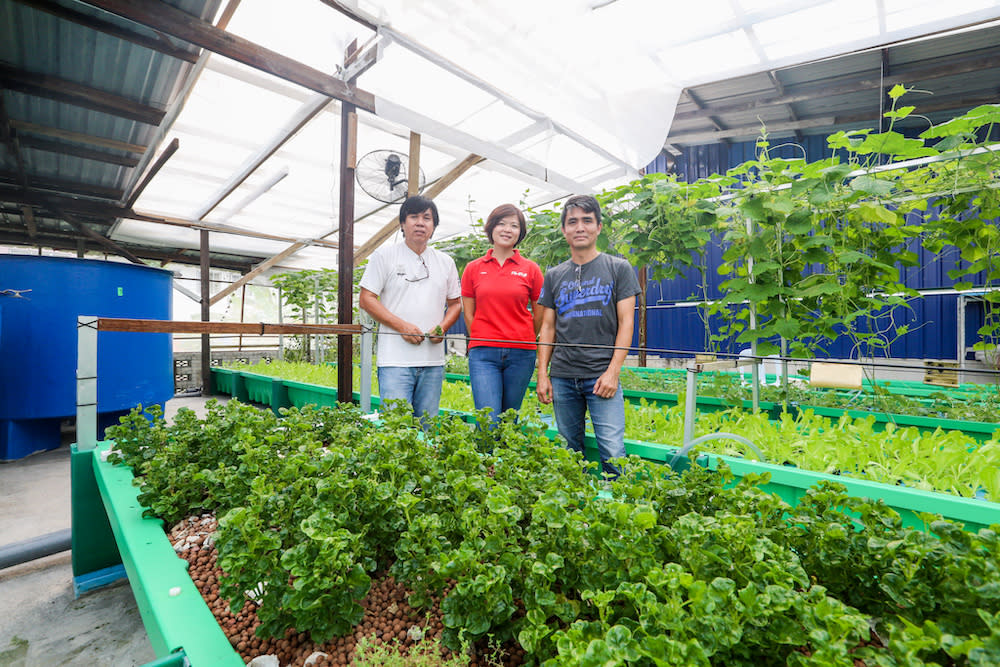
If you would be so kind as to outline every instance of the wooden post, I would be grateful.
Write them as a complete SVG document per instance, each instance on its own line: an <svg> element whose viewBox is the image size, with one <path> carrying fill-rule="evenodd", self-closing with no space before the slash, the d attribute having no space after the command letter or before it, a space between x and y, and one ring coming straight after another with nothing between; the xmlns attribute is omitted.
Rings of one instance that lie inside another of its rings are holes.
<svg viewBox="0 0 1000 667"><path fill-rule="evenodd" d="M421 135L411 131L409 141L408 185L407 190L408 197L418 194L420 185L419 182L419 169L420 157Z"/></svg>
<svg viewBox="0 0 1000 667"><path fill-rule="evenodd" d="M202 230L200 234L200 265L201 299L201 322L210 322L210 299L211 295L210 274L209 232ZM212 394L211 379L211 351L210 336L207 332L201 335L201 366L202 382L201 395L207 396Z"/></svg>
<svg viewBox="0 0 1000 667"><path fill-rule="evenodd" d="M340 174L338 248L338 324L351 324L353 320L354 217L355 198L354 194L355 172L357 156L357 119L356 106L348 101L341 101L341 127ZM348 402L352 399L353 381L353 338L349 335L341 335L337 337L338 402ZM345 62L350 60L357 48L357 39L348 46L345 56Z"/></svg>

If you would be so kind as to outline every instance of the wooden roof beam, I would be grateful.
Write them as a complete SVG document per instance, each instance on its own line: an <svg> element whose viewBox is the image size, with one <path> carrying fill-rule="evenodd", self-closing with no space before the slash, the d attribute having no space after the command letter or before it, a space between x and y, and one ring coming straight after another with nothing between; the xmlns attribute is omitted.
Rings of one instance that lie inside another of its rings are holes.
<svg viewBox="0 0 1000 667"><path fill-rule="evenodd" d="M349 102L367 111L374 112L374 96L339 79L288 57L225 31L165 3L139 3L126 0L80 0L88 4L196 45L200 47L287 80L332 98Z"/></svg>
<svg viewBox="0 0 1000 667"><path fill-rule="evenodd" d="M175 137L161 153L140 182L131 191L125 201L125 207L131 209L137 199L159 171L179 148L179 139Z"/></svg>
<svg viewBox="0 0 1000 667"><path fill-rule="evenodd" d="M165 111L146 105L105 90L95 88L55 76L21 70L7 63L0 62L0 86L26 94L46 98L119 117L156 126L162 121Z"/></svg>
<svg viewBox="0 0 1000 667"><path fill-rule="evenodd" d="M117 37L121 39L192 64L197 61L198 54L175 44L161 34L154 37L144 35L107 20L84 13L59 4L51 0L13 0L19 3L87 28Z"/></svg>
<svg viewBox="0 0 1000 667"><path fill-rule="evenodd" d="M783 84L778 77L776 71L770 70L767 73L768 78L778 94L780 96L785 94L785 89ZM794 122L800 119L791 103L786 103L785 107L791 121ZM800 130L795 130L795 138L797 142L802 143L804 138Z"/></svg>
<svg viewBox="0 0 1000 667"><path fill-rule="evenodd" d="M59 209L77 216L107 219L121 218L157 224L163 224L191 229L208 231L290 243L295 243L301 240L285 235L262 232L220 224L162 215L154 212L139 212L128 209L121 205L91 200L76 199L65 195L22 191L11 187L5 188L0 182L0 201L29 205L54 213ZM339 244L321 239L313 239L308 242L313 245L336 249Z"/></svg>
<svg viewBox="0 0 1000 667"><path fill-rule="evenodd" d="M78 157L85 159L128 167L135 167L138 163L138 158L132 155L122 155L88 148L64 142L50 140L25 134L18 137L21 147L47 152Z"/></svg>
<svg viewBox="0 0 1000 667"><path fill-rule="evenodd" d="M62 139L87 145L130 153L142 154L146 150L145 146L77 132L60 129L20 120L11 120L10 124L13 129L18 130L18 135L22 136L25 132Z"/></svg>
<svg viewBox="0 0 1000 667"><path fill-rule="evenodd" d="M4 96L0 92L0 138L7 147L16 164L17 174L17 182L26 190L28 186L27 173L19 143L19 138L13 124L6 111L4 100Z"/></svg>
<svg viewBox="0 0 1000 667"><path fill-rule="evenodd" d="M49 179L33 177L28 178L28 189L44 190L62 193L94 197L116 201L120 199L123 193L121 189L88 184L77 181L70 181L59 179ZM0 181L19 182L19 176L16 172L4 171L0 170Z"/></svg>
<svg viewBox="0 0 1000 667"><path fill-rule="evenodd" d="M65 210L80 216L109 219L118 215L126 209L110 202L91 199L80 199L67 194L51 193L42 193L35 191L25 191L18 187L0 181L0 202L22 205L29 205L35 208L40 217L46 217L44 212L52 213L51 217L56 217L51 207L56 205Z"/></svg>
<svg viewBox="0 0 1000 667"><path fill-rule="evenodd" d="M137 212L121 209L118 217L139 221L183 227L196 230L230 234L254 238L291 243L296 243L301 240L284 235L262 232L199 220L194 220L162 215L154 213ZM314 239L309 241L310 244L334 249L339 246L334 242Z"/></svg>
<svg viewBox="0 0 1000 667"><path fill-rule="evenodd" d="M705 109L706 105L702 102L697 94L689 88L685 88L682 92L686 95L693 104L700 110ZM717 131L724 132L726 128L715 115L706 115L707 119ZM721 141L728 143L728 139L721 139Z"/></svg>
<svg viewBox="0 0 1000 667"><path fill-rule="evenodd" d="M108 238L92 230L84 223L71 214L57 210L60 216L80 233L115 253L127 259L134 264L145 266L147 264L131 252Z"/></svg>
<svg viewBox="0 0 1000 667"><path fill-rule="evenodd" d="M198 265L199 261L197 255L191 256L184 253L162 248L153 248L131 244L120 244L138 257L157 262L171 262L189 265ZM80 233L66 231L40 230L33 243L37 247L48 247L56 250L76 252L78 248L77 241L81 239ZM242 273L250 269L253 264L215 255L213 259L213 266ZM18 229L0 226L0 244L24 245L24 232ZM85 243L85 251L103 251L104 247L94 242Z"/></svg>

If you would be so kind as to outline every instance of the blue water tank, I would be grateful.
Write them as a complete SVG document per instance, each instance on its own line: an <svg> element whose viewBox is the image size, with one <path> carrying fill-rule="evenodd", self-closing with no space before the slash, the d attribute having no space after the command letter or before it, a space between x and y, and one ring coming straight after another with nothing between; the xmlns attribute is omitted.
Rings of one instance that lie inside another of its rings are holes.
<svg viewBox="0 0 1000 667"><path fill-rule="evenodd" d="M166 270L123 263L56 257L0 255L0 460L11 460L60 445L60 423L76 414L77 321L79 315L120 318L171 320L172 273ZM99 425L108 425L137 404L161 404L174 395L171 334L98 332L97 390Z"/></svg>

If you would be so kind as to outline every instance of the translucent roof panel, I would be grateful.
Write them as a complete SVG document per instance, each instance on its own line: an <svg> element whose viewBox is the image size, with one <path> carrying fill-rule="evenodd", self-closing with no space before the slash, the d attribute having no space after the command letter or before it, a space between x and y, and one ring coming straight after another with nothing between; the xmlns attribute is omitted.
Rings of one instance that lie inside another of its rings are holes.
<svg viewBox="0 0 1000 667"><path fill-rule="evenodd" d="M353 40L377 53L377 62L358 77L357 87L375 96L374 113L358 111L357 157L385 149L407 155L411 131L421 135L420 164L429 185L446 176L470 154L486 160L466 171L435 198L443 217L436 239L462 233L501 202L549 203L577 191L595 191L633 177L662 151L682 89L919 37L1000 17L1000 0L706 0L687 4L654 0L378 0L326 3L318 0L242 0L227 30L334 77L344 77L344 49ZM164 142L177 137L181 146L135 203L136 210L197 222L197 218L249 232L251 236L212 234L213 246L265 259L297 240L320 241L282 261L278 266L337 265L335 244L340 223L340 104L289 82L212 55ZM377 201L355 187L354 242L358 248L390 223L399 205ZM123 221L114 236L189 247L199 234L189 229Z"/></svg>

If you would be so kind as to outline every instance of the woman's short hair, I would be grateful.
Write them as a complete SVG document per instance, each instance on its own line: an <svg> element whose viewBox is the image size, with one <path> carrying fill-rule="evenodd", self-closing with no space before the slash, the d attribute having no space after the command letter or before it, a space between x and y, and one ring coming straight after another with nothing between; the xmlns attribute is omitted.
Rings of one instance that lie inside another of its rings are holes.
<svg viewBox="0 0 1000 667"><path fill-rule="evenodd" d="M432 213L433 220L433 224L435 228L439 225L439 214L435 203L429 198L419 195L413 195L404 200L400 208L399 221L401 226L409 215L421 214L429 209Z"/></svg>
<svg viewBox="0 0 1000 667"><path fill-rule="evenodd" d="M503 219L512 216L516 216L519 224L520 230L518 238L514 245L517 245L525 238L527 231L526 221L523 212L517 207L512 204L504 204L495 208L489 215L484 226L484 230L487 237L492 244L493 241L492 234L498 223Z"/></svg>
<svg viewBox="0 0 1000 667"><path fill-rule="evenodd" d="M561 226L565 226L566 219L569 209L574 208L579 208L585 213L589 213L594 214L597 223L601 224L601 213L600 206L595 197L591 195L574 195L565 202L561 215Z"/></svg>

